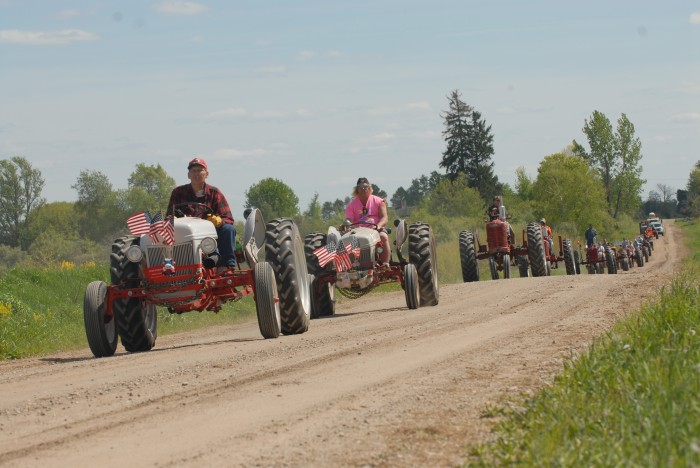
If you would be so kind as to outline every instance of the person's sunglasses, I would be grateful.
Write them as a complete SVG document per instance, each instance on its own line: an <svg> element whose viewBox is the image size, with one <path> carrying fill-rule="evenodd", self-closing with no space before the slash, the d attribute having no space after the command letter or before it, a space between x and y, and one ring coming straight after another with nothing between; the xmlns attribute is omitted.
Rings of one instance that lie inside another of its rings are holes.
<svg viewBox="0 0 700 468"><path fill-rule="evenodd" d="M367 186L358 186L358 189L361 190L367 190L371 187Z"/></svg>

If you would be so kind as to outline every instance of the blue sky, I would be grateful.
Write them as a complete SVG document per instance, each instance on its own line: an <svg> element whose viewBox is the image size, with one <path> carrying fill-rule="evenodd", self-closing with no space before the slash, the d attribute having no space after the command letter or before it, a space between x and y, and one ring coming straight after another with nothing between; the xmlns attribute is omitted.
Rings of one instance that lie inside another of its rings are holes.
<svg viewBox="0 0 700 468"><path fill-rule="evenodd" d="M160 164L179 184L186 183L186 164L194 155L204 157L210 165L210 183L223 189L236 214L241 213L247 188L268 176L282 180L296 192L303 211L316 192L322 202L347 197L357 177L365 176L389 193L438 168L445 147L442 114L448 107L447 96L456 88L493 128L495 172L501 181L513 184L515 168L522 165L533 178L543 157L561 151L574 139L588 147L582 128L595 109L605 114L614 125L623 112L633 124L642 144L645 193L661 184L683 189L693 165L700 159L700 0L664 2L645 0L569 2L556 1L386 0L342 2L302 0L290 1L77 1L0 0L0 160L21 155L44 174L47 201L76 201L74 186L81 169L107 173L115 188L124 188L137 163Z"/></svg>

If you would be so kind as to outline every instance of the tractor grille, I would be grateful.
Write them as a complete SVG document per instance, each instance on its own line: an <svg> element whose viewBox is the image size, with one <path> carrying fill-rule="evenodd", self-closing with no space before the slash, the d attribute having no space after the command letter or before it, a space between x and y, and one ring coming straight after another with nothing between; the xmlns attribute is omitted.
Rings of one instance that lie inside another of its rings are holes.
<svg viewBox="0 0 700 468"><path fill-rule="evenodd" d="M192 243L175 244L172 248L172 259L176 265L191 265L197 263L202 263L199 261L195 262L194 255L194 251ZM147 251L148 255L148 266L155 266L164 264L166 256L166 246L149 246Z"/></svg>

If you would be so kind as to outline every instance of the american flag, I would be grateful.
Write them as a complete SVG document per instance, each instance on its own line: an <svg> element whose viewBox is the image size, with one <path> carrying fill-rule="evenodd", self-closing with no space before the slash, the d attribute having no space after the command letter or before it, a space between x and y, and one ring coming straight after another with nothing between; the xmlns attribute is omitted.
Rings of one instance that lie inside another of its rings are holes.
<svg viewBox="0 0 700 468"><path fill-rule="evenodd" d="M350 246L346 248L342 242L338 246L338 247L334 261L335 261L336 269L339 271L344 271L352 269L352 263L349 257L348 253Z"/></svg>
<svg viewBox="0 0 700 468"><path fill-rule="evenodd" d="M357 259L359 259L361 250L360 249L359 243L356 237L351 235L350 240L349 253L353 254L353 256ZM347 245L346 248L347 250Z"/></svg>
<svg viewBox="0 0 700 468"><path fill-rule="evenodd" d="M150 227L148 233L149 236L155 244L160 241L158 235L162 232L163 228L163 217L161 211L157 212L152 218Z"/></svg>
<svg viewBox="0 0 700 468"><path fill-rule="evenodd" d="M312 252L318 259L319 266L323 267L335 258L336 254L336 244L331 241L327 245L318 248Z"/></svg>
<svg viewBox="0 0 700 468"><path fill-rule="evenodd" d="M162 236L165 244L172 246L174 243L174 216L168 216L163 223L163 227L161 231Z"/></svg>
<svg viewBox="0 0 700 468"><path fill-rule="evenodd" d="M136 214L127 219L127 225L132 235L137 236L149 233L151 222L151 216L148 211L144 211Z"/></svg>

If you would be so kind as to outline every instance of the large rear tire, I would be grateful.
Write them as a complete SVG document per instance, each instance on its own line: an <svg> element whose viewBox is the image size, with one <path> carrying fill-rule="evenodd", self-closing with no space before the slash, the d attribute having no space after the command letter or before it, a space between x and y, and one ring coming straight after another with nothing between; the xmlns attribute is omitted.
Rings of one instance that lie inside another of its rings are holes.
<svg viewBox="0 0 700 468"><path fill-rule="evenodd" d="M508 254L504 254L502 258L503 278L506 279L510 279L510 255Z"/></svg>
<svg viewBox="0 0 700 468"><path fill-rule="evenodd" d="M310 282L311 314L311 319L315 319L321 317L334 315L336 302L335 297L335 282L327 282L318 288L315 281L323 272L332 272L332 262L322 267L318 264L318 258L312 253L317 249L326 245L326 234L315 232L307 235L304 240L304 247L308 271L309 274L313 275L314 282Z"/></svg>
<svg viewBox="0 0 700 468"><path fill-rule="evenodd" d="M575 263L574 254L571 242L568 238L563 241L563 254L565 265L567 275L576 275L576 267Z"/></svg>
<svg viewBox="0 0 700 468"><path fill-rule="evenodd" d="M575 268L576 274L581 274L581 269L580 254L578 250L574 250L574 258Z"/></svg>
<svg viewBox="0 0 700 468"><path fill-rule="evenodd" d="M265 257L274 270L279 300L282 333L286 335L305 333L309 328L311 304L310 295L309 278L304 248L298 228L291 218L276 218L266 224Z"/></svg>
<svg viewBox="0 0 700 468"><path fill-rule="evenodd" d="M613 254L611 249L609 247L605 247L605 252L607 268L608 274L615 274L617 273L617 269L616 260Z"/></svg>
<svg viewBox="0 0 700 468"><path fill-rule="evenodd" d="M148 304L140 298L116 299L113 303L113 311L122 345L128 352L140 352L152 350L157 337L157 307L153 304ZM130 287L137 286L141 277L139 268L139 264L130 262L126 256L127 249L133 245L140 245L140 238L125 236L114 241L110 258L110 273L112 285L124 284Z"/></svg>
<svg viewBox="0 0 700 468"><path fill-rule="evenodd" d="M409 309L416 309L421 305L418 275L415 265L409 263L404 266L404 284L403 286L405 293L406 302Z"/></svg>
<svg viewBox="0 0 700 468"><path fill-rule="evenodd" d="M266 262L258 262L254 267L255 302L259 328L262 336L266 339L274 338L278 338L281 332L281 316L279 302L277 299L277 286L274 271L270 264Z"/></svg>
<svg viewBox="0 0 700 468"><path fill-rule="evenodd" d="M536 223L529 223L527 226L528 250L528 258L530 265L531 272L533 277L538 277L547 276L548 263L545 254L545 249L542 236L542 231L540 225Z"/></svg>
<svg viewBox="0 0 700 468"><path fill-rule="evenodd" d="M474 236L471 231L467 230L460 232L459 238L460 258L463 281L466 282L472 282L479 281L479 273L478 260L476 254L476 250Z"/></svg>
<svg viewBox="0 0 700 468"><path fill-rule="evenodd" d="M95 358L112 356L115 352L117 346L118 338L114 317L113 315L110 320L106 320L105 314L106 310L105 299L107 292L107 284L101 281L93 281L87 286L84 298L84 320L86 333L89 346Z"/></svg>
<svg viewBox="0 0 700 468"><path fill-rule="evenodd" d="M641 248L637 247L635 250L635 256L637 264L637 266L641 267L644 266L644 258L642 253Z"/></svg>
<svg viewBox="0 0 700 468"><path fill-rule="evenodd" d="M626 249L623 248L621 252L621 266L624 272L625 271L629 271L630 266L629 265L629 260L628 255Z"/></svg>
<svg viewBox="0 0 700 468"><path fill-rule="evenodd" d="M439 300L439 287L437 265L437 257L435 241L431 227L426 223L419 222L409 225L408 234L409 263L415 264L418 276L420 306L434 306L438 304Z"/></svg>

